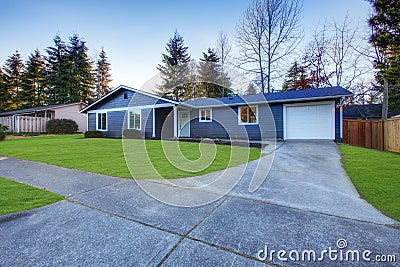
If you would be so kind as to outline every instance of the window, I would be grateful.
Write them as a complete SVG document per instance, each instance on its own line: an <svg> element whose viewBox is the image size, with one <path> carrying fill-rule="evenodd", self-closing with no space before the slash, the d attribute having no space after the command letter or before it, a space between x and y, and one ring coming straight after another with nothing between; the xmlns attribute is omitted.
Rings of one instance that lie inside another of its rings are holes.
<svg viewBox="0 0 400 267"><path fill-rule="evenodd" d="M211 122L212 120L212 110L210 109L200 109L199 112L199 122Z"/></svg>
<svg viewBox="0 0 400 267"><path fill-rule="evenodd" d="M107 113L97 113L97 119L96 126L96 130L105 131L107 130Z"/></svg>
<svg viewBox="0 0 400 267"><path fill-rule="evenodd" d="M239 107L239 115L238 113L239 119L239 124L256 124L258 123L257 116L257 106L241 106L243 107Z"/></svg>
<svg viewBox="0 0 400 267"><path fill-rule="evenodd" d="M128 124L128 128L131 129L141 130L141 111L139 110L131 110L133 111L129 111L129 116L128 120L129 120Z"/></svg>
<svg viewBox="0 0 400 267"><path fill-rule="evenodd" d="M126 93L124 93L123 97L124 95L124 99L128 99L128 94Z"/></svg>

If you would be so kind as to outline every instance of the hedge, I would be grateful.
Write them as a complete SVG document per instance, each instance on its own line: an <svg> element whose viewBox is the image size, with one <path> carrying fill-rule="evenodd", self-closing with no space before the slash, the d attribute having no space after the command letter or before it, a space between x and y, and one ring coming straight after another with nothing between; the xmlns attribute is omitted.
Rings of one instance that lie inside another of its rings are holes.
<svg viewBox="0 0 400 267"><path fill-rule="evenodd" d="M141 139L143 136L141 132L141 131L134 129L127 129L123 131L123 137L129 139Z"/></svg>
<svg viewBox="0 0 400 267"><path fill-rule="evenodd" d="M90 131L86 131L84 134L84 137L87 138L100 138L104 137L103 133L101 131L93 130L88 130Z"/></svg>
<svg viewBox="0 0 400 267"><path fill-rule="evenodd" d="M46 129L48 133L53 134L72 134L77 132L78 128L78 126L76 122L70 119L53 119L49 121L48 121L46 125Z"/></svg>

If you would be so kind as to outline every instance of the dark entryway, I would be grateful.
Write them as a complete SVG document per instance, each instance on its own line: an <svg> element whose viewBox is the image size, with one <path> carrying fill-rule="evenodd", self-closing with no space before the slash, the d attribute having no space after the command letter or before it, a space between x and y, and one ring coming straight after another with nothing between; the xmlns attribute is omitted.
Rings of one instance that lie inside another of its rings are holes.
<svg viewBox="0 0 400 267"><path fill-rule="evenodd" d="M155 109L156 113L155 120L156 139L165 138L173 138L173 108L171 107L166 107L162 108L157 108Z"/></svg>

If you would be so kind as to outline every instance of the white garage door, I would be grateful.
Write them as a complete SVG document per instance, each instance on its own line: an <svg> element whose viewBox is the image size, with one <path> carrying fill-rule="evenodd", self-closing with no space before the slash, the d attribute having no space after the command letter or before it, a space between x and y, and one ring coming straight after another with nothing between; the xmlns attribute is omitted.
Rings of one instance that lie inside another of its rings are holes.
<svg viewBox="0 0 400 267"><path fill-rule="evenodd" d="M286 110L286 139L335 139L334 126L335 122L334 113L334 102L328 102L330 103L303 105L297 105L293 106L291 105L285 106Z"/></svg>

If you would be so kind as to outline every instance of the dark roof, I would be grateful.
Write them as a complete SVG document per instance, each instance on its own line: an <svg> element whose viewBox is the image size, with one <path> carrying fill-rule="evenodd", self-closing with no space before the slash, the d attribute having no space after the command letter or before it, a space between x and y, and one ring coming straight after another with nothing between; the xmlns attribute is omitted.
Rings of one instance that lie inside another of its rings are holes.
<svg viewBox="0 0 400 267"><path fill-rule="evenodd" d="M78 102L74 103L62 104L43 106L44 107L39 107L24 109L17 110L0 113L0 117L7 116L22 114L28 114L33 113L38 111L42 111L52 109L59 108L65 106L69 106L77 104L82 104L86 105L85 103L81 102Z"/></svg>
<svg viewBox="0 0 400 267"><path fill-rule="evenodd" d="M353 95L351 92L341 87L329 87L325 88L319 88L302 90L284 91L269 93L248 95L227 97L219 98L202 98L190 100L185 101L184 104L197 107L215 106L226 105L233 105L257 103L268 102L268 103L279 102L289 102L309 100L325 99L329 99L338 98L344 96L349 96Z"/></svg>

